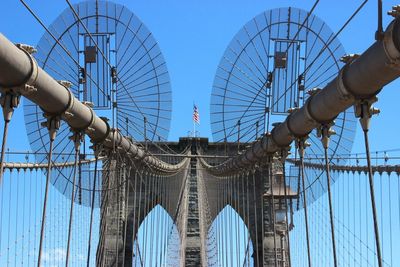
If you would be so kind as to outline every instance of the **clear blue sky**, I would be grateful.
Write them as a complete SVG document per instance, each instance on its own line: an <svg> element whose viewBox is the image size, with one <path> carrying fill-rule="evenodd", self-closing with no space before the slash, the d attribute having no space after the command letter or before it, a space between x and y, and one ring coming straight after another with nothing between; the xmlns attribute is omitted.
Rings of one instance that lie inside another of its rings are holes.
<svg viewBox="0 0 400 267"><path fill-rule="evenodd" d="M192 105L194 100L199 107L201 119L199 129L201 135L210 137L209 114L210 95L215 72L219 62L229 42L245 23L263 11L276 7L293 6L309 10L314 1L295 0L289 1L265 1L255 0L249 1L227 0L177 1L147 0L145 1L116 1L126 6L139 17L154 35L164 55L169 71L173 96L173 111L169 140L176 140L181 136L185 136L192 128ZM13 41L36 45L44 31L41 27L24 8L19 1L5 0L0 3L2 14L0 18L0 31ZM339 37L348 53L362 53L374 40L374 34L376 27L376 1L370 0L359 14ZM382 114L373 123L374 127L371 132L371 138L379 141L372 144L372 149L384 149L395 146L396 126L393 122L397 110L396 103L396 95L400 82L394 82L381 93L378 106L382 108ZM321 0L313 13L321 18L336 32L362 1L349 1L343 0L335 1ZM27 1L48 26L67 6L66 1ZM13 126L21 129L16 148L26 149L27 142L24 133L22 109L18 109ZM359 132L355 143L355 151L362 151L362 144ZM384 1L384 11L389 10L397 1ZM392 17L384 15L385 27ZM393 130L385 130L389 124ZM378 137L385 136L384 140Z"/></svg>
<svg viewBox="0 0 400 267"><path fill-rule="evenodd" d="M194 100L198 104L201 120L199 130L202 136L211 137L209 118L210 95L215 72L219 62L229 42L245 23L263 11L277 7L293 6L309 10L314 1L296 0L269 1L265 0L217 0L178 1L154 0L132 1L115 1L126 6L142 20L157 40L168 66L173 94L173 112L169 140L176 140L192 129L192 105ZM400 147L398 136L400 128L398 120L398 98L400 87L400 81L395 81L380 93L377 106L381 108L381 114L373 119L371 133L371 150L382 150ZM12 41L36 45L44 31L18 0L1 0L0 31ZM373 43L376 26L376 1L370 0L363 9L339 37L348 53L361 53ZM314 13L325 21L336 32L362 1L358 0L321 0ZM30 0L29 3L47 26L67 7L66 1L36 1ZM13 134L9 138L9 146L16 150L27 150L29 146L25 132L22 108L17 111L11 125ZM364 144L359 130L356 136L353 152L362 152ZM384 11L388 10L398 1L384 1ZM384 14L384 27L392 18Z"/></svg>

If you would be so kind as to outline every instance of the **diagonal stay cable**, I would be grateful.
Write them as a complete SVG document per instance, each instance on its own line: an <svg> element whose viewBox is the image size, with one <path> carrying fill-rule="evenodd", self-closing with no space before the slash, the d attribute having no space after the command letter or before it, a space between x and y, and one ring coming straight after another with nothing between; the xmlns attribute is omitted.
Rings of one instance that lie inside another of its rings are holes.
<svg viewBox="0 0 400 267"><path fill-rule="evenodd" d="M293 39L294 40L300 32L301 29L303 28L309 17L312 13L316 7L319 2L319 0L317 0L314 4L307 16L300 27L299 28ZM253 103L259 95L262 90L264 87L265 86L261 86L260 90L259 88L257 94L255 95L253 99L250 103L248 107L246 109L243 114L238 120L239 121L242 119L243 115L247 113L247 112L250 108ZM227 134L230 135L232 130ZM291 85L290 89L292 87ZM278 98L277 102L279 100ZM291 42L290 45L292 44ZM230 63L232 64L231 61ZM289 50L289 47L288 48Z"/></svg>
<svg viewBox="0 0 400 267"><path fill-rule="evenodd" d="M317 60L321 55L337 37L348 25L364 6L368 1L369 0L364 0L360 5L355 11L343 25L337 33L327 42L314 59L307 67L303 72L302 74L298 76L295 80L283 93L272 105L272 106L276 104L285 94L289 90L299 81L299 78L307 73L311 67Z"/></svg>
<svg viewBox="0 0 400 267"><path fill-rule="evenodd" d="M70 51L61 43L59 39L54 36L54 35L42 21L29 6L24 0L19 0L37 21L45 30L54 40L64 51L79 68L82 68L77 60L72 56ZM98 86L97 86L104 96L107 96L103 89ZM90 75L86 74L89 78L90 80L96 84L95 82Z"/></svg>
<svg viewBox="0 0 400 267"><path fill-rule="evenodd" d="M297 37L304 26L308 21L309 17L310 17L314 10L317 6L320 0L316 0L314 3L314 4L308 13L306 17L301 25L298 29L295 35L291 40L291 41L288 46L286 50L285 54L287 54L290 48L294 42L293 42Z"/></svg>
<svg viewBox="0 0 400 267"><path fill-rule="evenodd" d="M84 24L76 11L72 5L69 0L66 0L67 3L71 10L74 14L76 18L83 27L86 32L89 36L92 41L106 62L109 67L111 68L113 67L110 63L108 59L106 57L103 52L99 47L97 43L94 39L92 35ZM117 80L121 85L122 87L128 95L129 97L132 101L135 106L139 111L143 117L147 117L143 113L141 109L140 109L130 93L127 89L126 87L121 80L117 76ZM156 129L155 129L151 126L150 126L154 132L155 133L156 133Z"/></svg>

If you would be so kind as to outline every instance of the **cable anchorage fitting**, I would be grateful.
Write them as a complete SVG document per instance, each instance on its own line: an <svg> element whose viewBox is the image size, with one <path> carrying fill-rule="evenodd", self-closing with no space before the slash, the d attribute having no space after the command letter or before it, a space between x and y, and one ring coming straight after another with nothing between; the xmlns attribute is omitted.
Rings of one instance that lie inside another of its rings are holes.
<svg viewBox="0 0 400 267"><path fill-rule="evenodd" d="M81 144L84 140L84 133L83 135L82 131L73 129L71 127L71 131L73 134L68 138L74 142L75 151L80 151L80 148Z"/></svg>
<svg viewBox="0 0 400 267"><path fill-rule="evenodd" d="M400 16L400 5L394 5L396 6L392 6L392 10L388 11L387 14L395 18L396 18Z"/></svg>
<svg viewBox="0 0 400 267"><path fill-rule="evenodd" d="M9 90L4 90L1 94L0 101L1 107L2 105L4 120L5 122L9 122L11 119L14 112L14 109L17 108L20 102L20 94L13 92L15 91Z"/></svg>
<svg viewBox="0 0 400 267"><path fill-rule="evenodd" d="M321 124L317 129L317 136L320 138L323 145L324 149L328 149L329 145L330 138L331 136L336 134L336 132L332 128L335 123L333 120L332 122L324 124Z"/></svg>
<svg viewBox="0 0 400 267"><path fill-rule="evenodd" d="M41 123L41 126L47 128L49 132L49 136L51 141L54 141L56 137L56 134L61 124L61 120L60 116L56 116L45 113L43 115L46 119L46 121Z"/></svg>
<svg viewBox="0 0 400 267"><path fill-rule="evenodd" d="M92 149L96 158L100 157L105 151L104 152L104 147L102 143L96 143L91 146L88 148Z"/></svg>
<svg viewBox="0 0 400 267"><path fill-rule="evenodd" d="M298 150L300 157L304 158L305 149L311 145L308 141L307 143L308 136L303 136L305 137L298 137L296 140L296 146Z"/></svg>
<svg viewBox="0 0 400 267"><path fill-rule="evenodd" d="M282 164L283 163L284 163L289 155L291 154L290 149L291 151L291 146L289 145L290 146L282 147L277 153L279 158Z"/></svg>
<svg viewBox="0 0 400 267"><path fill-rule="evenodd" d="M364 99L356 100L356 102L354 105L354 109L356 118L359 118L360 123L362 127L363 131L368 131L370 126L370 120L372 116L380 113L380 109L373 107L373 103L377 102L378 98L375 96L368 99Z"/></svg>

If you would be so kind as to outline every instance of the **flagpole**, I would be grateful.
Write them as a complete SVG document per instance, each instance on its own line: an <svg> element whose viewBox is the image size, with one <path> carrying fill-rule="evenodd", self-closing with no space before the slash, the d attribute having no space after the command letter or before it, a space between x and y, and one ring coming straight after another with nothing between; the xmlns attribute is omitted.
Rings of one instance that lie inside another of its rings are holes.
<svg viewBox="0 0 400 267"><path fill-rule="evenodd" d="M196 123L194 119L193 121L193 137L197 137L194 135L196 135L196 131L195 133L196 129Z"/></svg>
<svg viewBox="0 0 400 267"><path fill-rule="evenodd" d="M194 110L193 111L193 115L192 117L193 125L193 132L192 137L194 138L196 134L195 132L196 128L196 122L194 118L194 116L193 118L194 114ZM193 101L193 110L194 108L195 106L195 102Z"/></svg>

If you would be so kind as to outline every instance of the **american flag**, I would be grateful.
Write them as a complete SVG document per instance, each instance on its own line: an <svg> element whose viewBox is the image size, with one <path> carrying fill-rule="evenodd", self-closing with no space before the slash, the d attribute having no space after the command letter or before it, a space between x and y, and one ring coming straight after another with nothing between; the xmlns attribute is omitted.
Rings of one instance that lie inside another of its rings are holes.
<svg viewBox="0 0 400 267"><path fill-rule="evenodd" d="M194 103L193 112L193 121L198 124L200 124L200 119L198 109L196 105Z"/></svg>

